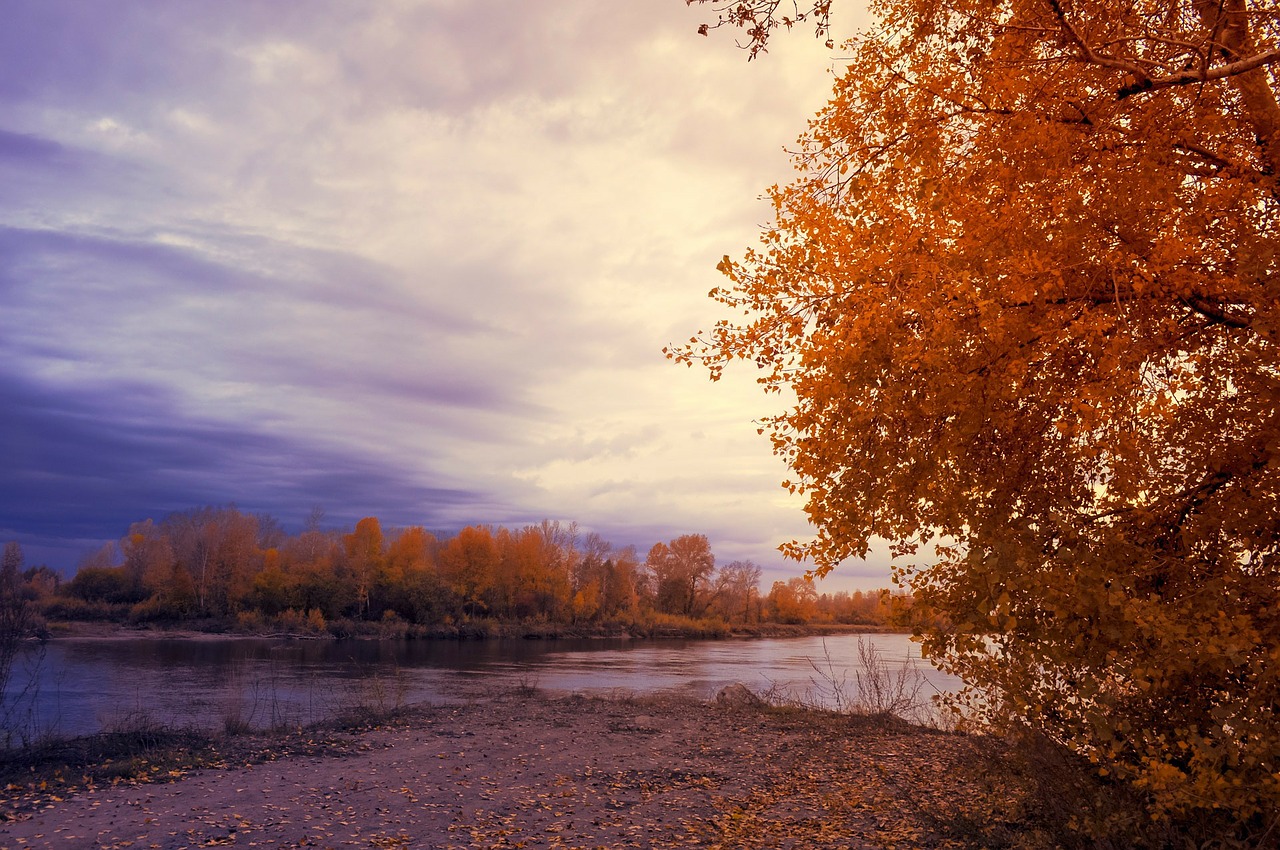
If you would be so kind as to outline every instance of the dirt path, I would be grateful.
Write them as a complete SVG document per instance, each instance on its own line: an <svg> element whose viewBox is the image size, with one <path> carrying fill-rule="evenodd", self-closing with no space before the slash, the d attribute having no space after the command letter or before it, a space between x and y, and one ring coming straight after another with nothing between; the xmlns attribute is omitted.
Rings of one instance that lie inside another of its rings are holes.
<svg viewBox="0 0 1280 850"><path fill-rule="evenodd" d="M679 698L608 699L505 695L454 705L426 707L395 727L364 732L324 755L296 755L249 765L196 771L168 782L84 789L60 800L53 794L15 821L0 825L0 848L391 847L435 848L506 847L702 847L855 848L952 846L931 836L921 806L955 793L953 769L971 755L965 737L901 730L817 714L707 705Z"/></svg>

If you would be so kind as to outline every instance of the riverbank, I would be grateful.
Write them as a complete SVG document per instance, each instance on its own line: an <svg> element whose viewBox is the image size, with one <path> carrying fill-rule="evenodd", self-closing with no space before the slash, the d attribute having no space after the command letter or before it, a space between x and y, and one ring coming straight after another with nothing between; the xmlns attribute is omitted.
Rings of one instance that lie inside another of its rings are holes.
<svg viewBox="0 0 1280 850"><path fill-rule="evenodd" d="M477 621L465 624L424 627L408 627L404 624L365 623L362 628L319 632L296 632L267 629L238 628L232 621L211 620L198 622L130 624L105 621L54 621L46 626L48 638L100 639L169 638L198 639L252 638L280 638L300 640L349 639L471 640L504 639L554 640L561 639L627 639L636 640L669 639L772 638L856 634L901 633L888 627L839 624L796 624L762 623L726 625L722 623L644 626L590 625L563 625L534 622Z"/></svg>
<svg viewBox="0 0 1280 850"><path fill-rule="evenodd" d="M910 847L969 848L963 835L949 834L956 817L991 792L959 779L981 754L982 739L912 727L899 722L772 707L752 702L710 704L682 697L557 697L526 688L496 693L479 689L459 694L457 703L421 706L389 723L360 728L232 738L188 762L168 761L160 750L143 759L142 775L86 783L72 776L9 784L0 800L2 846L77 848L240 846L483 847Z"/></svg>

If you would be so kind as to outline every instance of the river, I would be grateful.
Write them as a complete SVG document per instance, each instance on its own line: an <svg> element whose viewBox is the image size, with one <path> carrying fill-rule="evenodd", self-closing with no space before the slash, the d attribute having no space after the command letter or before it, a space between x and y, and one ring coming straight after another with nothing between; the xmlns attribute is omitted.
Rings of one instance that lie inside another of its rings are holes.
<svg viewBox="0 0 1280 850"><path fill-rule="evenodd" d="M357 706L384 707L421 701L455 701L479 684L560 692L644 694L672 690L707 698L726 685L740 681L756 692L768 691L812 704L836 709L858 699L859 639L875 648L891 681L903 675L919 686L919 699L960 688L960 680L933 669L905 635L878 634L768 639L684 640L623 640L345 641L238 638L170 638L56 639L17 661L5 699L6 727L28 737L84 734L146 721L201 728L220 728L233 723L257 728L315 723Z"/></svg>

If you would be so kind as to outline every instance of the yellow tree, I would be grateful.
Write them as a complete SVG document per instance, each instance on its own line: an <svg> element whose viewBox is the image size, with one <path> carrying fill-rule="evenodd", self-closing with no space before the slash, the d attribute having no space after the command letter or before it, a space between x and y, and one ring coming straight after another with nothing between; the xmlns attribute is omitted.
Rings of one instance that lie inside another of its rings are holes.
<svg viewBox="0 0 1280 850"><path fill-rule="evenodd" d="M1016 718L1148 794L1157 813L1181 818L1228 811L1240 830L1265 827L1280 808L1280 365L1280 14L1273 0L882 0L873 7L880 24L849 45L833 97L800 141L795 183L771 192L777 216L759 248L721 266L730 283L712 293L737 316L670 353L681 361L706 363L716 378L731 360L753 361L767 390L794 392L795 406L767 421L774 447L795 473L788 486L805 494L816 538L787 547L824 574L844 559L865 555L874 536L893 541L922 616L924 648L979 689L976 711ZM747 27L757 48L777 24L777 2L722 3L722 20ZM824 26L827 3L812 18Z"/></svg>
<svg viewBox="0 0 1280 850"><path fill-rule="evenodd" d="M169 536L165 529L148 520L131 524L128 534L120 541L120 551L124 558L124 569L132 586L138 591L150 593L169 602L174 602L176 597L181 596L181 581Z"/></svg>
<svg viewBox="0 0 1280 850"><path fill-rule="evenodd" d="M265 614L272 616L278 615L287 609L294 590L294 583L291 576L284 571L281 554L278 549L270 548L263 552L263 570L253 577L252 591L250 596L252 603L251 607Z"/></svg>
<svg viewBox="0 0 1280 850"><path fill-rule="evenodd" d="M651 577L656 608L660 611L690 617L701 616L705 609L707 592L714 575L715 563L708 539L705 535L688 534L677 537L668 543L656 543L649 551L645 565Z"/></svg>
<svg viewBox="0 0 1280 850"><path fill-rule="evenodd" d="M379 520L375 517L366 517L358 521L353 532L343 536L345 563L351 579L357 617L362 618L369 612L370 592L385 565L385 541Z"/></svg>
<svg viewBox="0 0 1280 850"><path fill-rule="evenodd" d="M286 599L288 608L293 608L303 614L317 609L324 618L334 619L340 616L344 602L342 591L337 572L344 548L343 535L319 529L319 513L314 513L302 533L285 541L281 551L281 568L288 577L289 594Z"/></svg>
<svg viewBox="0 0 1280 850"><path fill-rule="evenodd" d="M640 604L640 592L643 584L642 569L633 547L629 546L618 549L597 538L594 543L589 535L587 561L595 561L593 582L599 586L597 618L629 617L636 612Z"/></svg>
<svg viewBox="0 0 1280 850"><path fill-rule="evenodd" d="M812 579L805 577L794 577L784 582L775 582L766 598L766 603L769 619L774 622L792 624L808 623L814 620L818 613L818 595Z"/></svg>
<svg viewBox="0 0 1280 850"><path fill-rule="evenodd" d="M570 613L574 622L593 620L608 614L614 614L627 605L620 597L628 594L627 589L614 586L611 557L614 548L598 534L593 532L587 534L583 542L581 552L577 552L570 567L571 593ZM634 587L629 591L634 597Z"/></svg>
<svg viewBox="0 0 1280 850"><path fill-rule="evenodd" d="M493 534L487 526L467 526L445 544L440 553L440 571L443 578L455 595L461 600L464 612L472 616L487 612L488 606L486 600L495 586L500 562L500 553Z"/></svg>
<svg viewBox="0 0 1280 850"><path fill-rule="evenodd" d="M440 544L434 535L419 526L411 526L402 530L392 538L388 546L383 592L390 608L411 621L423 623L435 621L444 606L442 581L439 574L438 555Z"/></svg>
<svg viewBox="0 0 1280 850"><path fill-rule="evenodd" d="M551 524L545 522L539 526L527 526L515 532L503 531L498 538L501 554L500 585L506 587L507 599L506 608L502 613L507 616L524 617L536 616L556 621L561 619L572 598L568 567L571 552L552 530Z"/></svg>
<svg viewBox="0 0 1280 850"><path fill-rule="evenodd" d="M711 603L712 609L728 622L746 622L750 620L753 600L759 597L759 589L758 585L762 574L762 568L750 561L734 561L719 568L715 578L715 585Z"/></svg>
<svg viewBox="0 0 1280 850"><path fill-rule="evenodd" d="M262 554L259 547L260 517L241 513L233 504L225 508L205 507L168 515L160 525L160 531L167 539L175 565L168 580L179 597L193 596L200 614L219 616L236 612L252 593L254 575L260 570Z"/></svg>

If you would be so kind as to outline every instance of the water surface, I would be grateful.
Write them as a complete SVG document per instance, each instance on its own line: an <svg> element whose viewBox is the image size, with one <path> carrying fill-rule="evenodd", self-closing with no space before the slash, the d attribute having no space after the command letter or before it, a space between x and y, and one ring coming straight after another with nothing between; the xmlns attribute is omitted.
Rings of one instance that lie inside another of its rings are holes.
<svg viewBox="0 0 1280 850"><path fill-rule="evenodd" d="M412 641L306 640L239 638L158 638L56 639L17 665L5 704L18 707L21 715L10 720L42 733L81 734L125 724L142 715L172 725L217 728L235 720L255 727L316 722L352 706L455 700L475 684L537 688L553 692L634 693L677 691L707 699L724 686L740 681L756 692L771 690L830 708L857 698L858 640L874 644L891 676L914 670L922 677L921 698L960 687L960 680L934 670L905 635L876 634L770 639L684 640L573 639L559 640Z"/></svg>

